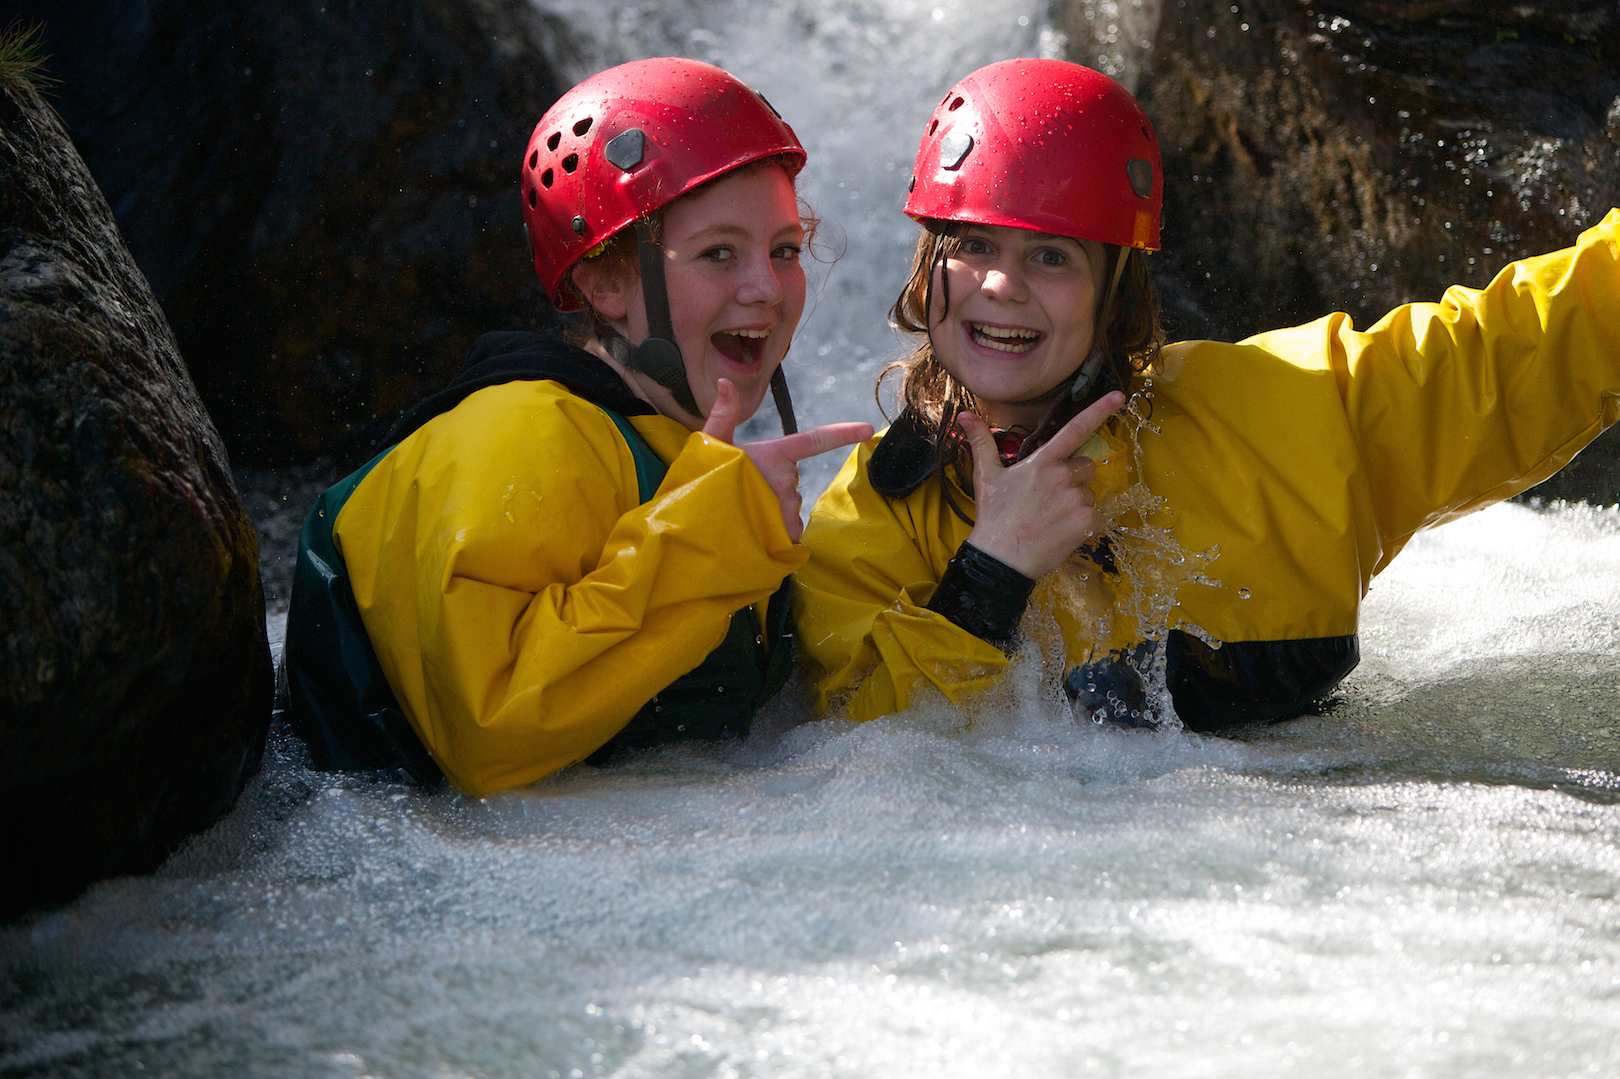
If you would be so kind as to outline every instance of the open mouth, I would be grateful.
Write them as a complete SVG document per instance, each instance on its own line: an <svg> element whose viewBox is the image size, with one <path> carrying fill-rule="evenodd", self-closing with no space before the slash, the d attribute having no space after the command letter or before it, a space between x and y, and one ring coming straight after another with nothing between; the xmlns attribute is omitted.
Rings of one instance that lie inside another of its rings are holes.
<svg viewBox="0 0 1620 1079"><path fill-rule="evenodd" d="M770 335L770 330L739 330L711 334L711 342L717 350L728 359L738 364L749 365L757 364L762 357L766 340Z"/></svg>
<svg viewBox="0 0 1620 1079"><path fill-rule="evenodd" d="M970 336L974 343L991 350L1013 354L1027 353L1035 347L1044 335L1038 331L1022 328L998 326L968 321L967 328Z"/></svg>

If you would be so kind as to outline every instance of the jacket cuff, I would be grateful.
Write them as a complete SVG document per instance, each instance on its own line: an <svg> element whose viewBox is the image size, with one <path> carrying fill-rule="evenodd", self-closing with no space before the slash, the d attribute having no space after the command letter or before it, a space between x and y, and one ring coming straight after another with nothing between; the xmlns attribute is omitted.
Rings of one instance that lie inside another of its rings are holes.
<svg viewBox="0 0 1620 1079"><path fill-rule="evenodd" d="M964 540L950 561L927 607L962 628L1007 652L1012 652L1016 630L1036 582Z"/></svg>

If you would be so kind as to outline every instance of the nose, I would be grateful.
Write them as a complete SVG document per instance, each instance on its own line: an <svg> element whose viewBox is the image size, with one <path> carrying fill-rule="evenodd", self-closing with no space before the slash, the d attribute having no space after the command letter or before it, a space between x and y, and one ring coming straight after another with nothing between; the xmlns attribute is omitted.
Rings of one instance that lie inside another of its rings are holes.
<svg viewBox="0 0 1620 1079"><path fill-rule="evenodd" d="M1027 297L1026 283L1015 260L999 260L986 270L980 284L980 290L989 297L1008 302L1023 302Z"/></svg>
<svg viewBox="0 0 1620 1079"><path fill-rule="evenodd" d="M782 302L784 291L774 262L767 254L764 258L754 259L738 284L737 300L741 304L774 306Z"/></svg>

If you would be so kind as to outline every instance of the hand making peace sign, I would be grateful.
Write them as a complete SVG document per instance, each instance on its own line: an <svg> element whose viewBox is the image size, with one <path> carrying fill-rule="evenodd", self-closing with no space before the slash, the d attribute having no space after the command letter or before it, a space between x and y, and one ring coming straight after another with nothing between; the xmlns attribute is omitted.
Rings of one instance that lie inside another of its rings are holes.
<svg viewBox="0 0 1620 1079"><path fill-rule="evenodd" d="M1125 394L1116 391L1105 395L1067 422L1053 437L1024 460L1003 467L992 435L983 420L971 412L960 413L957 420L972 449L976 525L967 538L975 547L1034 580L1062 564L1069 555L1098 532L1102 523L1090 485L1096 470L1092 460L1076 452L1106 420L1125 404Z"/></svg>

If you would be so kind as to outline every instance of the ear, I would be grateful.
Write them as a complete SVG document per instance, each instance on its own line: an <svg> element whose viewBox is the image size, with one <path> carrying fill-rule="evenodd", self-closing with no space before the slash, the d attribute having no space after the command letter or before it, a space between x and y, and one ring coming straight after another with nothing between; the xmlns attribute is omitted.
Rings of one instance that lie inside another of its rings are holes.
<svg viewBox="0 0 1620 1079"><path fill-rule="evenodd" d="M570 271L571 280L590 306L609 323L617 323L626 320L636 271L621 262L615 265L597 261L582 261Z"/></svg>

